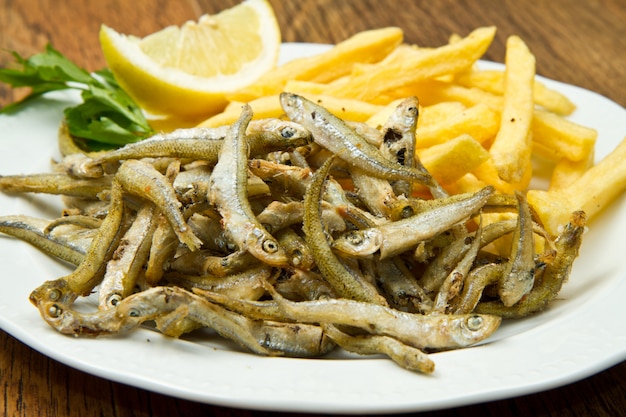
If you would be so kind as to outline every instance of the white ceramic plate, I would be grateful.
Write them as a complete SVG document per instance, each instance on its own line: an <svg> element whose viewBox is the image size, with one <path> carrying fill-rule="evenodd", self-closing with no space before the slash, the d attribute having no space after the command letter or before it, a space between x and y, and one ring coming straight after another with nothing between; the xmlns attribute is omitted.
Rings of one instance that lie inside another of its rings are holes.
<svg viewBox="0 0 626 417"><path fill-rule="evenodd" d="M119 382L177 397L225 406L266 410L327 413L369 413L419 411L445 408L521 395L560 386L594 374L626 359L626 263L623 242L626 231L626 199L623 195L601 218L591 224L569 281L547 311L527 319L505 323L487 343L469 349L432 354L437 368L433 375L427 376L402 370L388 359L350 357L340 354L317 360L260 357L242 352L209 333L185 340L172 340L145 328L120 337L94 339L69 337L59 334L47 325L28 301L29 292L47 279L54 279L69 272L67 267L41 254L26 244L4 236L0 237L0 327L31 347L54 359L83 371ZM70 95L56 93L11 116L0 116L0 175L50 171L50 158L56 157L56 130ZM597 158L603 158L626 134L626 109L592 92L544 79L547 85L564 93L578 106L572 120L599 130ZM60 198L40 195L10 196L0 194L0 214L30 214L48 218L56 217L61 207ZM328 46L304 44L286 44L283 48L283 59L314 53Z"/></svg>

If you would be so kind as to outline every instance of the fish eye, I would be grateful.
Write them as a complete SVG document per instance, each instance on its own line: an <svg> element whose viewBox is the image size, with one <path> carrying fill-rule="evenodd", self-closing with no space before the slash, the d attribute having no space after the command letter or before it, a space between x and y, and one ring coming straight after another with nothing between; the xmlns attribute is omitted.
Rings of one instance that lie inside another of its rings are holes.
<svg viewBox="0 0 626 417"><path fill-rule="evenodd" d="M110 295L107 300L107 304L111 307L113 307L117 306L120 301L122 300L122 296L118 293L114 293Z"/></svg>
<svg viewBox="0 0 626 417"><path fill-rule="evenodd" d="M281 132L281 136L286 139L292 138L295 135L296 131L293 127L284 127Z"/></svg>
<svg viewBox="0 0 626 417"><path fill-rule="evenodd" d="M63 311L63 310L60 306L56 304L52 304L51 307L50 305L47 312L49 316L53 318L57 318L62 315Z"/></svg>
<svg viewBox="0 0 626 417"><path fill-rule="evenodd" d="M354 232L350 232L345 235L347 241L352 245L358 245L362 244L364 240L362 235L360 233Z"/></svg>
<svg viewBox="0 0 626 417"><path fill-rule="evenodd" d="M276 253L278 250L278 243L270 239L266 239L262 244L262 249L267 253L271 253L269 254Z"/></svg>
<svg viewBox="0 0 626 417"><path fill-rule="evenodd" d="M61 291L58 289L52 289L48 292L48 296L49 300L54 301L56 301L60 299L61 297Z"/></svg>
<svg viewBox="0 0 626 417"><path fill-rule="evenodd" d="M128 313L129 316L132 317L140 317L140 310L139 310L135 308L131 308Z"/></svg>
<svg viewBox="0 0 626 417"><path fill-rule="evenodd" d="M396 153L396 157L398 161L401 165L405 165L406 148L402 148Z"/></svg>
<svg viewBox="0 0 626 417"><path fill-rule="evenodd" d="M296 249L292 251L292 265L297 266L301 264L302 262L302 252L298 249Z"/></svg>
<svg viewBox="0 0 626 417"><path fill-rule="evenodd" d="M262 226L270 233L272 233L272 229L273 229L272 225L268 223L262 223Z"/></svg>
<svg viewBox="0 0 626 417"><path fill-rule="evenodd" d="M468 318L466 322L469 330L473 331L477 331L478 330L482 327L483 323L483 319L482 317L477 315L473 315Z"/></svg>
<svg viewBox="0 0 626 417"><path fill-rule="evenodd" d="M407 218L412 216L416 213L415 212L412 206L408 205L407 205L403 207L401 211L401 217L403 218Z"/></svg>

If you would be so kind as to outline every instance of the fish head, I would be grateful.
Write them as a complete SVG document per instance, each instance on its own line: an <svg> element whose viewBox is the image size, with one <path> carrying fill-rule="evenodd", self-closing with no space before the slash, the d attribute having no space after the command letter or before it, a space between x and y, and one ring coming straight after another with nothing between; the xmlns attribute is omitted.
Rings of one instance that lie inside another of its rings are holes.
<svg viewBox="0 0 626 417"><path fill-rule="evenodd" d="M272 266L287 266L291 263L288 254L275 238L264 229L256 227L249 231L241 249L246 250L256 258Z"/></svg>
<svg viewBox="0 0 626 417"><path fill-rule="evenodd" d="M32 291L29 296L29 301L37 307L44 303L50 302L64 304L70 304L81 294L77 294L70 289L66 280L62 279L56 279L58 280L47 281Z"/></svg>
<svg viewBox="0 0 626 417"><path fill-rule="evenodd" d="M274 134L264 134L264 136L271 146L273 148L284 150L291 149L308 145L312 142L313 138L309 130L304 127L300 124L289 120L271 119L267 119L259 122L263 124L263 130L271 132Z"/></svg>
<svg viewBox="0 0 626 417"><path fill-rule="evenodd" d="M299 95L287 92L284 92L280 94L279 98L281 106L289 118L291 120L295 122L301 121L304 111L304 105L305 103L303 97L299 96Z"/></svg>
<svg viewBox="0 0 626 417"><path fill-rule="evenodd" d="M518 273L506 275L508 279L504 281L498 291L498 294L504 306L508 307L512 306L522 299L525 295L529 293L533 287L535 280L535 267L531 270L525 271L518 271Z"/></svg>
<svg viewBox="0 0 626 417"><path fill-rule="evenodd" d="M92 313L84 313L74 310L68 305L56 302L43 302L37 306L44 321L59 332L63 334L78 336L97 336L114 333L117 329L114 310L103 310Z"/></svg>
<svg viewBox="0 0 626 417"><path fill-rule="evenodd" d="M67 173L77 178L98 178L103 177L105 172L103 166L97 161L83 154L72 154L64 157L61 164Z"/></svg>
<svg viewBox="0 0 626 417"><path fill-rule="evenodd" d="M377 229L371 228L373 229L354 230L348 231L338 238L332 243L332 248L349 255L356 256L363 256L370 255L380 249L383 241L381 234Z"/></svg>
<svg viewBox="0 0 626 417"><path fill-rule="evenodd" d="M453 333L453 340L457 343L457 347L464 347L472 345L485 339L491 335L499 326L502 320L499 316L484 314L465 314L456 318L454 327L457 329Z"/></svg>
<svg viewBox="0 0 626 417"><path fill-rule="evenodd" d="M292 122L285 121L283 126L279 127L280 137L285 140L283 142L284 148L290 149L308 145L312 142L312 136L309 130L305 128L299 124Z"/></svg>
<svg viewBox="0 0 626 417"><path fill-rule="evenodd" d="M191 293L179 287L156 286L131 295L125 298L118 303L115 308L110 310L114 313L114 320L117 331L126 331L135 328L145 322L152 320L159 320L173 322L184 319L188 312L187 306L191 301L192 297Z"/></svg>
<svg viewBox="0 0 626 417"><path fill-rule="evenodd" d="M395 113L391 115L394 120L400 126L408 130L415 129L418 120L419 112L419 101L417 97L413 96L404 99L398 106Z"/></svg>
<svg viewBox="0 0 626 417"><path fill-rule="evenodd" d="M75 312L70 309L67 305L57 302L41 302L37 305L43 319L52 327L61 333L66 334L80 334L80 328L79 321L76 317Z"/></svg>

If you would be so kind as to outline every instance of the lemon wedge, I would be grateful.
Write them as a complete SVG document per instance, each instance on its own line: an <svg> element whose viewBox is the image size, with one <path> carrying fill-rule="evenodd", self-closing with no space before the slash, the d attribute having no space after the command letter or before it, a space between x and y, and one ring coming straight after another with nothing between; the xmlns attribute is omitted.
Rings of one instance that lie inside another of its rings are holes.
<svg viewBox="0 0 626 417"><path fill-rule="evenodd" d="M121 34L106 25L101 26L100 37L101 47L108 66L123 89L143 108L151 114L191 118L206 117L220 112L227 102L224 94L237 90L250 84L276 65L281 41L280 29L271 5L265 0L247 0L242 3L213 15L203 15L197 22L189 21L180 26L170 26L143 38Z"/></svg>

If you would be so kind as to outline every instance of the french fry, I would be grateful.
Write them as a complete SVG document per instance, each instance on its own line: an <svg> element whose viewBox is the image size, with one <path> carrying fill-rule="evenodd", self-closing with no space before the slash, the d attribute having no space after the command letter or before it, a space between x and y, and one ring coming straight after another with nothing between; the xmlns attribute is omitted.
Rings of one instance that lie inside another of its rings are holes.
<svg viewBox="0 0 626 417"><path fill-rule="evenodd" d="M467 107L459 102L442 102L430 106L426 106L421 109L420 116L417 126L423 129L443 123L449 118L462 113Z"/></svg>
<svg viewBox="0 0 626 417"><path fill-rule="evenodd" d="M459 194L463 193L476 192L481 189L488 185L484 182L480 180L472 173L467 173L452 183L446 184L445 189L452 195Z"/></svg>
<svg viewBox="0 0 626 417"><path fill-rule="evenodd" d="M397 27L363 32L314 57L298 59L275 69L249 88L230 95L232 102L222 113L204 122L200 126L215 126L234 123L240 115L241 100L250 102L256 118L280 117L283 113L277 96L281 91L292 91L320 103L334 114L348 121L365 122L372 127L380 129L403 98L414 95L420 99L420 112L416 132L416 154L435 178L452 194L475 191L492 184L499 193L507 194L527 190L533 175L530 155L539 156L542 178L550 178L549 191L529 190L528 198L550 233L557 234L559 225L567 222L572 211L583 208L591 219L626 188L626 169L620 159L626 160L626 145L622 144L605 160L592 168L597 131L565 119L576 107L566 96L535 80L535 58L521 39L512 35L507 41L505 70L480 70L473 66L494 39L495 27L478 28L467 37L452 35L447 45L430 49L402 43L402 32Z"/></svg>
<svg viewBox="0 0 626 417"><path fill-rule="evenodd" d="M621 194L626 192L626 137L614 150L602 160L565 188L547 191L541 190L529 190L527 194L528 201L538 214L548 232L555 236L559 233L560 228L567 223L571 213L577 210L584 210L589 220L594 218Z"/></svg>
<svg viewBox="0 0 626 417"><path fill-rule="evenodd" d="M485 143L493 139L498 132L499 124L499 115L484 104L478 104L451 116L439 123L424 127L418 126L416 133L416 149L429 147L434 145L443 143L464 133L470 133L480 143Z"/></svg>
<svg viewBox="0 0 626 417"><path fill-rule="evenodd" d="M529 169L524 172L524 175L519 182L512 183L502 180L499 176L493 157L491 157L472 172L478 179L486 184L492 185L501 193L509 194L526 189L529 184L532 177L532 170Z"/></svg>
<svg viewBox="0 0 626 417"><path fill-rule="evenodd" d="M499 95L503 95L504 89L504 72L499 70L479 70L474 69L457 75L455 82L462 86L470 88L474 87ZM564 116L569 115L574 111L576 106L564 95L557 91L548 88L541 82L535 80L533 88L533 99L536 104L551 112Z"/></svg>
<svg viewBox="0 0 626 417"><path fill-rule="evenodd" d="M484 53L491 43L495 34L495 27L484 27L475 30L465 38L455 43L428 50L404 61L398 62L392 65L374 65L367 72L351 77L349 83L329 89L327 94L339 97L347 97L367 101L374 99L378 96L392 90L431 79L465 70L473 65Z"/></svg>
<svg viewBox="0 0 626 417"><path fill-rule="evenodd" d="M298 94L310 94L323 95L328 88L328 84L309 81L297 80L290 80L285 83L284 91L292 92Z"/></svg>
<svg viewBox="0 0 626 417"><path fill-rule="evenodd" d="M533 151L546 158L556 162L564 158L574 161L578 161L587 160L593 151L597 137L597 131L593 129L575 123L562 117L549 112L539 110L535 110L533 118L532 135L533 133Z"/></svg>
<svg viewBox="0 0 626 417"><path fill-rule="evenodd" d="M401 44L380 61L374 64L356 63L353 67L349 77L356 77L365 75L378 67L393 66L401 65L402 62L409 60L417 59L431 49L425 48L420 48L415 45Z"/></svg>
<svg viewBox="0 0 626 417"><path fill-rule="evenodd" d="M369 119L372 115L378 113L384 106L369 103L364 101L333 97L335 96L321 95L311 95L304 95L307 99L314 101L323 106L336 116L348 121L360 122L364 122Z"/></svg>
<svg viewBox="0 0 626 417"><path fill-rule="evenodd" d="M503 97L493 93L488 92L478 88L470 88L447 82L436 80L417 84L403 90L401 94L417 95L424 106L429 106L444 102L458 102L468 107L480 104L486 105L496 111L501 112L503 105Z"/></svg>
<svg viewBox="0 0 626 417"><path fill-rule="evenodd" d="M277 94L271 96L266 96L253 100L248 103L253 110L253 118L256 119L278 117L283 113ZM234 101L232 101L227 106L223 112L209 118L198 125L198 127L216 127L233 124L240 116L243 103Z"/></svg>
<svg viewBox="0 0 626 417"><path fill-rule="evenodd" d="M347 121L364 122L374 114L380 111L384 107L381 106L357 100L345 99L322 95L306 94L302 94L308 99L316 102L322 105L335 115ZM271 95L258 98L249 102L254 114L254 119L279 117L284 114L278 95ZM241 110L242 103L236 102L231 102L223 112L208 119L198 125L198 127L215 127L227 124L232 124L239 118Z"/></svg>
<svg viewBox="0 0 626 417"><path fill-rule="evenodd" d="M288 80L301 80L322 83L326 83L350 73L354 64L358 62L367 63L377 62L385 57L403 41L403 31L395 26L373 30L360 32L335 46L326 52L310 57L296 59L278 67L264 75L252 85L230 95L228 99L232 101L249 101L264 96L279 94L283 89Z"/></svg>
<svg viewBox="0 0 626 417"><path fill-rule="evenodd" d="M586 160L576 161L571 161L564 158L557 163L554 166L550 180L549 189L553 191L568 187L584 174L593 165L595 152L590 152L589 156Z"/></svg>
<svg viewBox="0 0 626 417"><path fill-rule="evenodd" d="M575 104L564 95L547 87L542 82L535 81L533 94L536 103L547 110L562 116L571 115L576 108Z"/></svg>
<svg viewBox="0 0 626 417"><path fill-rule="evenodd" d="M372 115L366 122L369 126L379 129L383 127L391 115L396 109L399 104L404 100L402 99L397 99L392 101L388 104L383 107L380 111ZM422 117L423 113L423 109L420 108L419 112L418 123Z"/></svg>
<svg viewBox="0 0 626 417"><path fill-rule="evenodd" d="M586 158L595 145L597 134L596 130L575 123L559 115L544 110L533 109L532 132L533 152L556 163L563 158L578 161ZM475 87L470 88L454 84L439 82L430 82L411 90L410 93L418 96L422 105L429 106L437 103L453 101L461 103L469 107L479 104L483 104L500 113L504 106L503 97Z"/></svg>
<svg viewBox="0 0 626 417"><path fill-rule="evenodd" d="M469 134L463 134L455 138L444 143L421 150L416 153L425 167L438 182L443 185L453 183L464 175L472 171L484 162L489 159L489 154L483 146Z"/></svg>
<svg viewBox="0 0 626 417"><path fill-rule="evenodd" d="M425 129L435 125L445 123L449 119L460 115L466 108L463 104L456 102L443 102L435 105L424 107L420 106L419 115L417 126ZM408 96L405 96L389 102L379 113L373 115L366 123L374 128L378 128L382 127L399 104Z"/></svg>
<svg viewBox="0 0 626 417"><path fill-rule="evenodd" d="M506 66L504 84L504 102L499 131L490 149L492 157L500 178L511 183L516 183L521 181L526 171L531 169L530 159L531 155L531 125L534 107L532 91L535 74L535 58L521 39L516 36L512 36L507 39Z"/></svg>

